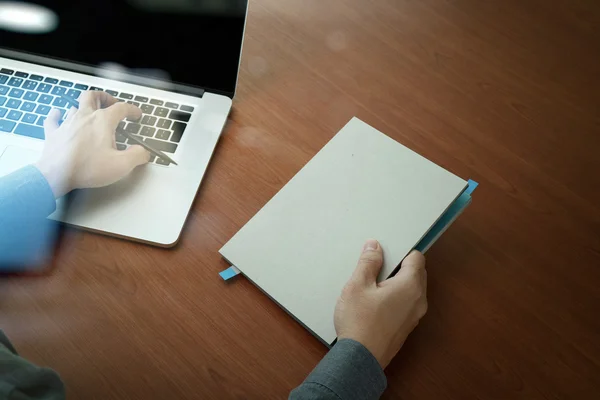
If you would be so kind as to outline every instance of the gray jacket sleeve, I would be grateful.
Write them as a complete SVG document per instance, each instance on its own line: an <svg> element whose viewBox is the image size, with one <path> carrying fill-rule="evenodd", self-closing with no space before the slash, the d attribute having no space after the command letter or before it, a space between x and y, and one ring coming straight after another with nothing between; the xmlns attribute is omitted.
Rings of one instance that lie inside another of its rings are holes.
<svg viewBox="0 0 600 400"><path fill-rule="evenodd" d="M7 400L65 400L65 388L57 373L47 368L41 368L18 356L16 351L0 329L0 399Z"/></svg>
<svg viewBox="0 0 600 400"><path fill-rule="evenodd" d="M295 389L290 393L289 400L350 400L357 399L364 400L379 399L386 387L387 381L382 369L375 357L360 343L350 339L344 339L337 342L334 346L300 386Z"/></svg>

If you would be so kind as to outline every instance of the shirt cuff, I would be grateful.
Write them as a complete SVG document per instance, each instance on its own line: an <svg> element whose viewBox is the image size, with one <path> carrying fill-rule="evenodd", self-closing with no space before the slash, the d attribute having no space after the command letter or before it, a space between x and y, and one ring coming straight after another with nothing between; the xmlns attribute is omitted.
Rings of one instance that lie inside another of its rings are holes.
<svg viewBox="0 0 600 400"><path fill-rule="evenodd" d="M53 213L56 209L56 201L52 189L43 174L33 165L28 165L2 178L2 186L10 193L4 193L1 195L7 199L11 199L16 209L14 210L18 215L22 208L27 207L28 217L40 218L44 218Z"/></svg>
<svg viewBox="0 0 600 400"><path fill-rule="evenodd" d="M307 378L304 383L315 383L325 386L342 399L379 399L386 388L387 382L383 369L369 350L360 343L351 339L341 339L336 344Z"/></svg>

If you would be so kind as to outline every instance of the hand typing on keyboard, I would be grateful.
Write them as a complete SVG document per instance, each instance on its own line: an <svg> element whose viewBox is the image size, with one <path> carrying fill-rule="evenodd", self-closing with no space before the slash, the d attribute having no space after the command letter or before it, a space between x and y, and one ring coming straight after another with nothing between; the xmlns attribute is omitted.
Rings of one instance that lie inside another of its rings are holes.
<svg viewBox="0 0 600 400"><path fill-rule="evenodd" d="M149 162L150 154L142 146L134 145L122 151L116 150L115 133L117 126L122 119L137 120L141 118L142 112L139 108L131 104L119 102L107 93L99 91L82 93L79 110L73 108L68 112L65 120L59 127L60 113L56 108L51 111L44 123L45 134L46 138L43 153L36 166L47 179L56 197L60 197L74 189L100 187L112 184L126 176L137 166Z"/></svg>

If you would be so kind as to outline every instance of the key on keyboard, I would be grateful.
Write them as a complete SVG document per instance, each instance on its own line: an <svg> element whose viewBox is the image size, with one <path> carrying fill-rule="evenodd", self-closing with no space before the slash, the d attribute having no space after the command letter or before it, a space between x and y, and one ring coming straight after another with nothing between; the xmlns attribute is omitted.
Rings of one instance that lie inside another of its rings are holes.
<svg viewBox="0 0 600 400"><path fill-rule="evenodd" d="M23 98L25 100L31 101L35 101L38 97L39 95L40 94L35 92L29 91L28 91Z"/></svg>
<svg viewBox="0 0 600 400"><path fill-rule="evenodd" d="M154 109L154 106L147 104L142 104L140 108L141 108L142 112L146 114L151 114Z"/></svg>
<svg viewBox="0 0 600 400"><path fill-rule="evenodd" d="M183 111L189 112L193 112L194 111L194 107L183 105L179 108Z"/></svg>
<svg viewBox="0 0 600 400"><path fill-rule="evenodd" d="M157 134L156 133L156 138L164 140L168 140L170 136L171 133L167 130L161 129L160 128Z"/></svg>
<svg viewBox="0 0 600 400"><path fill-rule="evenodd" d="M44 94L45 95L41 95L39 99L39 102L43 104L50 104L54 98L54 97L50 95Z"/></svg>
<svg viewBox="0 0 600 400"><path fill-rule="evenodd" d="M0 131L3 132L12 132L16 124L15 122L7 120L0 120Z"/></svg>
<svg viewBox="0 0 600 400"><path fill-rule="evenodd" d="M17 121L20 119L23 114L21 111L13 110L12 110L8 113L7 118L9 119Z"/></svg>
<svg viewBox="0 0 600 400"><path fill-rule="evenodd" d="M40 139L44 139L45 137L44 133L44 129L41 127L19 123L17 127L14 132L16 134Z"/></svg>
<svg viewBox="0 0 600 400"><path fill-rule="evenodd" d="M153 137L155 130L155 128L148 126L143 126L140 133L141 135L149 137Z"/></svg>
<svg viewBox="0 0 600 400"><path fill-rule="evenodd" d="M9 99L9 100L6 105L7 107L17 109L21 105L22 101L17 99Z"/></svg>
<svg viewBox="0 0 600 400"><path fill-rule="evenodd" d="M166 119L163 119L161 118L156 125L159 128L165 129L169 129L171 125L171 121Z"/></svg>
<svg viewBox="0 0 600 400"><path fill-rule="evenodd" d="M154 126L156 122L157 118L149 115L144 115L141 121L141 124L145 125Z"/></svg>
<svg viewBox="0 0 600 400"><path fill-rule="evenodd" d="M81 91L79 90L73 89L69 89L66 93L65 95L73 99L78 99L81 94Z"/></svg>
<svg viewBox="0 0 600 400"><path fill-rule="evenodd" d="M172 130L173 130L173 134L170 140L170 141L174 142L179 143L181 139L185 129L187 125L184 123L176 121L173 125Z"/></svg>
<svg viewBox="0 0 600 400"><path fill-rule="evenodd" d="M63 95L65 92L66 94L66 88L58 86L54 86L54 87L51 92L51 94L58 95Z"/></svg>
<svg viewBox="0 0 600 400"><path fill-rule="evenodd" d="M22 87L27 90L34 90L38 83L32 80L27 80Z"/></svg>
<svg viewBox="0 0 600 400"><path fill-rule="evenodd" d="M165 108L159 107L158 106L153 114L159 117L166 117L168 114L169 110Z"/></svg>
<svg viewBox="0 0 600 400"><path fill-rule="evenodd" d="M13 77L8 80L7 84L10 86L16 87L20 87L24 80L21 78Z"/></svg>
<svg viewBox="0 0 600 400"><path fill-rule="evenodd" d="M127 139L127 144L132 145L139 145L139 143L135 142L137 141L131 139ZM135 135L133 136L137 138L142 141L143 141L143 138L139 136L135 136Z"/></svg>
<svg viewBox="0 0 600 400"><path fill-rule="evenodd" d="M52 86L52 85L44 83L41 83L37 86L36 91L43 93L47 93L51 90Z"/></svg>
<svg viewBox="0 0 600 400"><path fill-rule="evenodd" d="M67 101L64 98L60 97L56 97L53 102L52 105L56 107L64 107L67 105Z"/></svg>
<svg viewBox="0 0 600 400"><path fill-rule="evenodd" d="M27 112L32 111L35 109L36 105L35 103L31 102L25 102L21 107L20 109Z"/></svg>
<svg viewBox="0 0 600 400"><path fill-rule="evenodd" d="M141 125L137 123L130 123L126 126L125 131L127 131L129 133L137 134L140 130L141 129Z"/></svg>
<svg viewBox="0 0 600 400"><path fill-rule="evenodd" d="M185 122L189 122L190 118L191 118L191 114L179 111L170 111L169 118L171 119L180 121Z"/></svg>
<svg viewBox="0 0 600 400"><path fill-rule="evenodd" d="M28 113L23 117L22 121L30 124L34 124L37 119L38 116L34 114Z"/></svg>
<svg viewBox="0 0 600 400"><path fill-rule="evenodd" d="M8 95L9 95L9 97L17 98L21 98L23 95L25 90L14 88L12 89L11 89Z"/></svg>
<svg viewBox="0 0 600 400"><path fill-rule="evenodd" d="M158 150L169 153L175 153L177 146L176 144L148 138L148 139L145 140L146 143L155 149Z"/></svg>
<svg viewBox="0 0 600 400"><path fill-rule="evenodd" d="M43 115L47 115L51 109L50 106L39 104L36 109L35 112L35 113Z"/></svg>

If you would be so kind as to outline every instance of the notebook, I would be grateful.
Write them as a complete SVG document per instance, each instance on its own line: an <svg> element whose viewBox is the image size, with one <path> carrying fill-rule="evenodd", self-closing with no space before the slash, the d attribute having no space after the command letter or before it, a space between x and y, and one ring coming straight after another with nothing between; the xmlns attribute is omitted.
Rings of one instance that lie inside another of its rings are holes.
<svg viewBox="0 0 600 400"><path fill-rule="evenodd" d="M343 288L356 266L364 241L372 237L379 241L384 251L384 265L377 280L382 281L392 274L406 255L415 248L447 210L467 188L467 182L428 160L358 119L353 118L245 225L220 250L221 255L323 342L330 346L336 339L333 317L336 302Z"/></svg>

